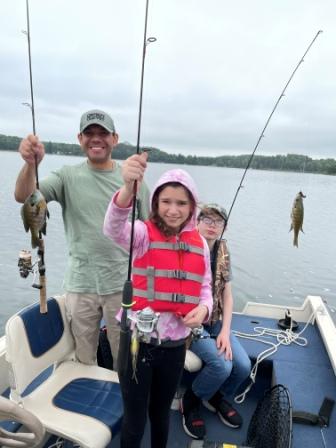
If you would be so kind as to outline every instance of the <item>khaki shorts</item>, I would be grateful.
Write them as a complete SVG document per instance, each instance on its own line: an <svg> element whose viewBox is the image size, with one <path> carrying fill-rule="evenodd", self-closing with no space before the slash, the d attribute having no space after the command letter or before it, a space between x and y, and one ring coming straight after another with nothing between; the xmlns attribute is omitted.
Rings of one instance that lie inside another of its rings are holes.
<svg viewBox="0 0 336 448"><path fill-rule="evenodd" d="M107 330L107 336L109 341L114 362L115 367L117 364L117 359L119 344L120 328L119 323L115 317L121 306L122 292L113 294L103 295L80 293L66 293L66 298L65 302L67 315L75 341L76 349L76 356L78 360L86 364L96 364L97 351L99 339L99 332L102 318L104 319Z"/></svg>

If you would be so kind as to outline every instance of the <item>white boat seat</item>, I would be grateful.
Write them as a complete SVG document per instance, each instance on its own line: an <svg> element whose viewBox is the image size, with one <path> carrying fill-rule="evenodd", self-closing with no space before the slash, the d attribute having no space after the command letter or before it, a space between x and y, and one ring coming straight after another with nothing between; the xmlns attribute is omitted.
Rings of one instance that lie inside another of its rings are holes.
<svg viewBox="0 0 336 448"><path fill-rule="evenodd" d="M6 328L7 359L10 368L11 398L37 417L48 432L72 441L84 448L105 448L120 427L122 415L122 402L117 373L97 366L82 364L74 359L74 342L65 313L64 296L59 296L48 300L48 314L40 314L38 303L25 308L7 321Z"/></svg>
<svg viewBox="0 0 336 448"><path fill-rule="evenodd" d="M195 372L199 371L202 367L202 361L195 353L190 350L186 350L186 356L184 365L184 369L188 371L189 372Z"/></svg>
<svg viewBox="0 0 336 448"><path fill-rule="evenodd" d="M194 353L190 350L187 349L186 354L184 366L184 368L186 371L191 373L199 371L202 367L202 360ZM180 384L175 394L175 396L171 406L171 409L175 410L179 410L181 406L180 402L185 390L185 388L184 383Z"/></svg>

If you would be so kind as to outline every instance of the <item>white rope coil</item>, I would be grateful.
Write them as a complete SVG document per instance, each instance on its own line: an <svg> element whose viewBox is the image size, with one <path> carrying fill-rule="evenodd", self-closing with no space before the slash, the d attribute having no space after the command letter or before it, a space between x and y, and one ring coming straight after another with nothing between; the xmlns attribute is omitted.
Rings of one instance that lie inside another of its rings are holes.
<svg viewBox="0 0 336 448"><path fill-rule="evenodd" d="M269 345L270 347L258 354L256 361L251 370L250 375L251 381L243 392L235 397L234 400L237 403L242 403L245 399L247 394L255 383L259 364L264 360L275 353L280 345L288 346L294 344L304 347L308 344L308 340L301 336L308 326L309 324L313 322L315 315L315 310L309 318L304 327L300 332L296 333L292 331L292 327L285 330L280 330L261 327L255 327L254 329L255 333L251 334L232 330L232 333L239 337L256 341ZM268 337L275 337L277 342L273 342L267 339L262 339L263 336Z"/></svg>

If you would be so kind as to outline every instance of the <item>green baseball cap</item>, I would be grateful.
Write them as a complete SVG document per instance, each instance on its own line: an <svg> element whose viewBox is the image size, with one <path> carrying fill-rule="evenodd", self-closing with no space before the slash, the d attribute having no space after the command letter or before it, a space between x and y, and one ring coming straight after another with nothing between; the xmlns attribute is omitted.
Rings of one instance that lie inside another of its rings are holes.
<svg viewBox="0 0 336 448"><path fill-rule="evenodd" d="M212 211L213 211L217 212L224 220L226 224L228 217L227 213L225 209L219 205L215 203L209 203L207 204L203 204L201 207L201 209L199 214L199 218Z"/></svg>
<svg viewBox="0 0 336 448"><path fill-rule="evenodd" d="M81 116L80 125L80 130L81 134L88 126L95 124L100 126L112 133L115 133L115 128L113 120L110 115L101 110L95 109L86 112Z"/></svg>

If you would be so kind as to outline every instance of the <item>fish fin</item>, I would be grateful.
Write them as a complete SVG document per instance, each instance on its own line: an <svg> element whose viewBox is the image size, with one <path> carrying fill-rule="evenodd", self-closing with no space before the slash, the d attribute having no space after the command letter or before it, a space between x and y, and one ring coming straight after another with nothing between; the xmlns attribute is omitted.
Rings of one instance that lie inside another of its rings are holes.
<svg viewBox="0 0 336 448"><path fill-rule="evenodd" d="M29 231L29 225L26 221L24 216L23 207L21 209L21 216L26 233L27 232Z"/></svg>
<svg viewBox="0 0 336 448"><path fill-rule="evenodd" d="M41 229L41 231L45 236L46 234L46 228L47 226L45 221Z"/></svg>
<svg viewBox="0 0 336 448"><path fill-rule="evenodd" d="M30 228L29 225L30 224L28 224L24 221L23 220L24 227L26 232L28 232Z"/></svg>
<svg viewBox="0 0 336 448"><path fill-rule="evenodd" d="M289 232L293 230L293 224L291 224L289 231Z"/></svg>
<svg viewBox="0 0 336 448"><path fill-rule="evenodd" d="M35 215L38 216L40 212L41 208L39 205L36 205Z"/></svg>

